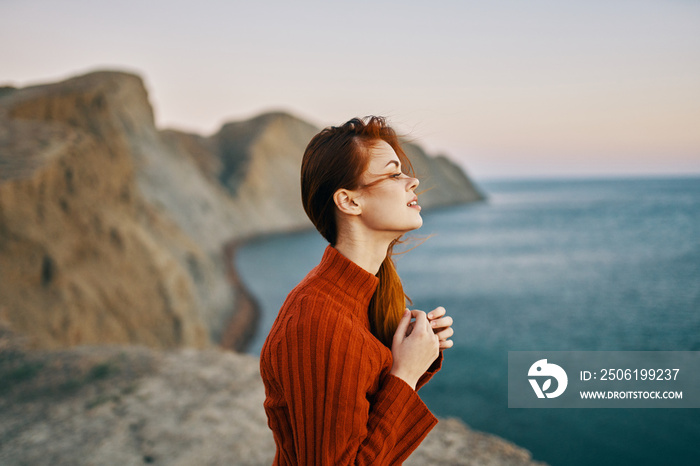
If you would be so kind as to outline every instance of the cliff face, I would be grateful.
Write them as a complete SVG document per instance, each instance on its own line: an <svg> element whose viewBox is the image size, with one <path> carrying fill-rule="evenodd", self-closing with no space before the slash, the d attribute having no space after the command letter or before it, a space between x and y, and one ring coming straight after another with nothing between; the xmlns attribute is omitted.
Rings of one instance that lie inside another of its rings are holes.
<svg viewBox="0 0 700 466"><path fill-rule="evenodd" d="M138 133L144 121L153 121L149 109L134 104L145 96L140 80L134 76L110 73L91 75L59 84L18 90L0 99L0 152L2 163L0 191L0 317L12 323L18 330L34 337L38 346L52 347L89 343L134 342L157 347L204 346L208 341L206 330L196 310L197 302L190 273L169 248L189 253L194 258L203 258L202 251L167 218L145 203L136 185L134 167L128 135Z"/></svg>
<svg viewBox="0 0 700 466"><path fill-rule="evenodd" d="M246 297L231 286L231 274L223 251L227 242L265 232L311 228L299 201L299 167L305 145L319 129L288 114L272 113L224 125L219 132L209 137L156 128L146 91L140 77L125 73L97 72L53 84L17 89L0 87L0 317L34 338L37 346L52 347L93 343L140 343L155 347L204 346L228 336L230 346L245 336L245 331L226 329ZM408 144L406 149L423 178L421 188L435 187L421 196L421 206L472 201L480 197L462 171L443 159L430 158L417 146Z"/></svg>
<svg viewBox="0 0 700 466"><path fill-rule="evenodd" d="M210 138L173 130L165 130L160 133L163 140L170 149L190 159L209 182L224 190L233 208L233 220L228 224L227 239L249 237L256 234L305 228L312 228L300 204L299 171L303 152L309 140L320 130L315 127L286 113L267 113L245 121L228 123Z"/></svg>
<svg viewBox="0 0 700 466"><path fill-rule="evenodd" d="M268 231L282 228L287 229L310 228L311 225L302 208L299 181L301 161L304 150L309 141L320 130L313 126L289 115L281 113L273 113L260 116L247 121L225 125L214 138L217 142L219 155L225 166L219 175L220 181L234 197L239 210L244 218L248 219L252 232Z"/></svg>

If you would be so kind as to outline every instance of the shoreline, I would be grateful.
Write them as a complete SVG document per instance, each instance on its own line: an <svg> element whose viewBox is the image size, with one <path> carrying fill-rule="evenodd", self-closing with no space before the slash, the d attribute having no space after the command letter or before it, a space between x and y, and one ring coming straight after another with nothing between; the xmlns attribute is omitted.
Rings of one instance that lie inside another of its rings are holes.
<svg viewBox="0 0 700 466"><path fill-rule="evenodd" d="M245 285L235 265L235 258L238 249L248 243L270 236L302 233L315 230L311 224L307 225L278 231L262 232L232 239L224 244L223 251L227 278L234 291L236 297L230 317L224 326L219 341L211 342L225 349L248 354L248 348L259 330L262 310L257 300L253 294Z"/></svg>
<svg viewBox="0 0 700 466"><path fill-rule="evenodd" d="M246 242L255 239L258 235L245 238L231 240L224 245L223 250L227 278L235 293L235 301L233 305L232 316L225 325L219 341L214 343L225 349L241 353L245 353L248 346L258 330L261 314L260 306L251 292L245 287L235 266L234 260L237 248Z"/></svg>

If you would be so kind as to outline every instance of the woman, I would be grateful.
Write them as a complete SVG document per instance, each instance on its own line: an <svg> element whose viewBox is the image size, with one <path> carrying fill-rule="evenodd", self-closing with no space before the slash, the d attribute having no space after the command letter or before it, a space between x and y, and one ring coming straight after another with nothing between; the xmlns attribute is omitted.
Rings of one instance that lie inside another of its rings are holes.
<svg viewBox="0 0 700 466"><path fill-rule="evenodd" d="M441 306L429 313L405 308L405 295L391 258L393 246L405 232L420 228L422 220L415 190L420 182L410 175L412 168L400 146L395 133L382 118L370 117L365 121L354 119L339 127L326 128L311 140L303 157L301 173L302 202L307 215L329 243L319 264L289 294L279 313L261 352L261 372L266 391L265 409L277 448L274 465L340 465L349 464L394 465L405 460L437 422L416 392L442 365L442 349L452 347L452 320Z"/></svg>

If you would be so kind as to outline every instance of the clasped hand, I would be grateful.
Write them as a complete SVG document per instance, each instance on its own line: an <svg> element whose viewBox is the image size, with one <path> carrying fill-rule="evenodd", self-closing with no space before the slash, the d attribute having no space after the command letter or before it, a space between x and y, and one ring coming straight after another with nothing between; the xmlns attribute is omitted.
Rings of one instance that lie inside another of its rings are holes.
<svg viewBox="0 0 700 466"><path fill-rule="evenodd" d="M439 351L453 346L453 342L449 339L453 334L451 317L445 316L446 312L443 307L439 307L427 314L423 311L406 309L394 335L392 345L393 365L391 370L392 374L402 379L415 389L417 381L439 355Z"/></svg>
<svg viewBox="0 0 700 466"><path fill-rule="evenodd" d="M439 339L440 349L445 349L453 346L453 341L448 339L454 335L454 330L452 328L453 320L450 316L446 316L446 311L444 307L440 306L427 314L427 318L432 329ZM410 334L415 324L415 320L408 325L407 335Z"/></svg>

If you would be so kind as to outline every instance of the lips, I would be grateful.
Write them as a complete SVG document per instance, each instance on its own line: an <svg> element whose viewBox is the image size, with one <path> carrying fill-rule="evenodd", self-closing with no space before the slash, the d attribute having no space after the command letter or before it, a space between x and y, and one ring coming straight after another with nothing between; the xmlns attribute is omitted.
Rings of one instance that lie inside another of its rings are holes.
<svg viewBox="0 0 700 466"><path fill-rule="evenodd" d="M414 197L411 201L406 204L408 205L406 206L415 208L420 209L420 207L417 202L417 197Z"/></svg>

